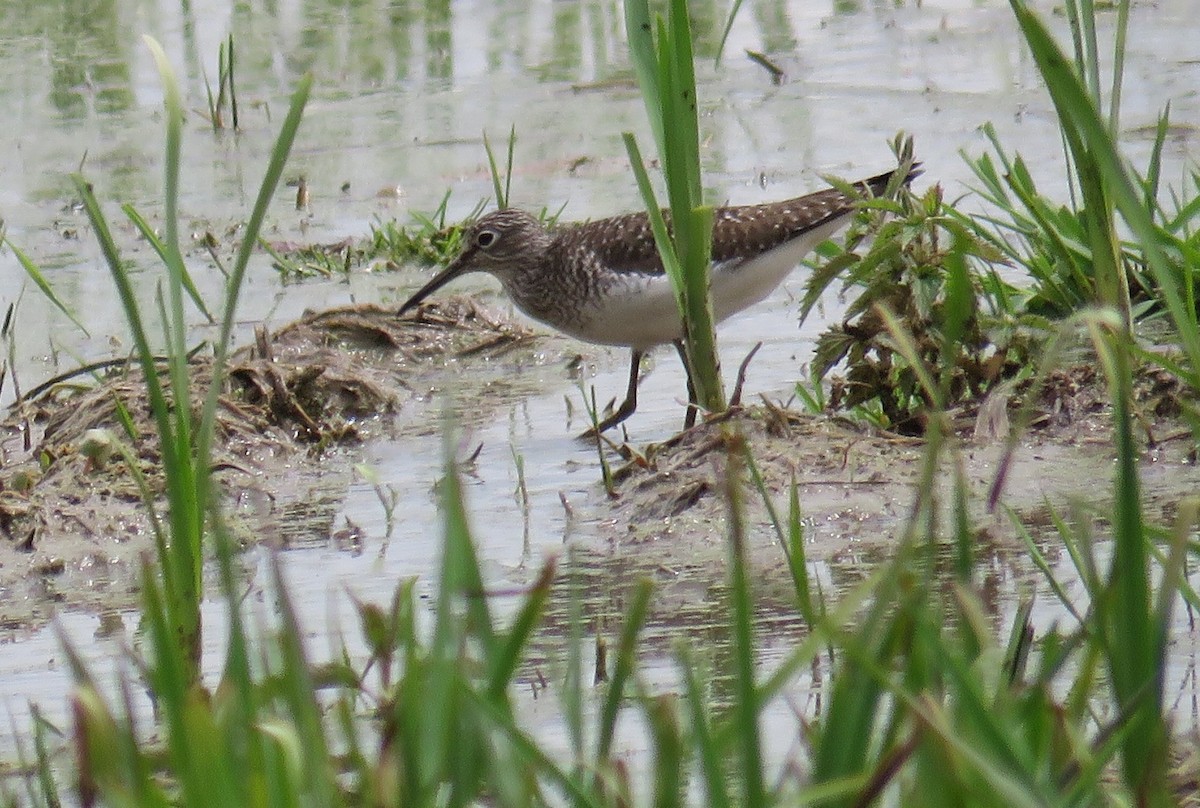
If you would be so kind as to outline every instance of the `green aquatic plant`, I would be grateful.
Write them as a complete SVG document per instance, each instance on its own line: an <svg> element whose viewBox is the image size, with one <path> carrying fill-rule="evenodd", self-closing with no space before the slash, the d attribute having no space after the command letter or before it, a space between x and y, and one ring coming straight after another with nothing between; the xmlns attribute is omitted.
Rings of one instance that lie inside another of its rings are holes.
<svg viewBox="0 0 1200 808"><path fill-rule="evenodd" d="M1067 207L1042 196L1020 155L1009 156L991 128L985 128L996 156L966 157L981 184L980 194L1000 212L982 217L960 216L962 222L1029 274L1034 284L1028 294L1027 311L1036 315L1063 319L1087 305L1103 305L1118 312L1128 330L1135 320L1153 316L1166 318L1179 341L1187 362L1168 367L1195 390L1200 382L1200 330L1198 326L1197 287L1200 283L1200 254L1191 236L1200 207L1194 190L1175 200L1175 211L1168 213L1159 200L1162 150L1168 127L1168 111L1164 111L1155 128L1155 141L1144 177L1133 171L1116 146L1129 4L1128 0L1116 2L1117 22L1111 54L1101 58L1095 25L1096 5L1092 0L1070 0L1064 8L1072 27L1072 58L1062 51L1038 15L1021 0L1012 0L1013 11L1058 115L1067 155L1072 197ZM1106 107L1100 76L1103 64L1112 64L1113 75ZM1122 240L1117 227L1118 215L1132 238Z"/></svg>
<svg viewBox="0 0 1200 808"><path fill-rule="evenodd" d="M219 45L218 56L218 70L217 93L214 98L212 87L205 75L205 86L209 120L214 131L219 131L225 128L224 110L229 109L231 127L235 132L239 130L239 115L236 91L234 49L234 37L232 33Z"/></svg>
<svg viewBox="0 0 1200 808"><path fill-rule="evenodd" d="M894 200L879 198L862 203L863 212L849 230L844 247L829 243L819 250L820 262L807 280L800 315L806 319L832 287L850 298L840 319L819 335L810 371L816 381L839 369L827 399L830 408L855 412L885 428L911 434L923 434L927 409L980 400L999 384L1029 375L1031 363L1041 350L1045 321L1022 312L1020 293L1001 278L994 266L1002 257L989 242L976 236L943 198L941 187L934 185L919 197L905 187ZM886 308L903 323L920 361L915 365L899 348L883 313ZM940 402L932 401L919 375L924 367L930 368ZM899 136L893 146L902 161L911 150L911 142Z"/></svg>

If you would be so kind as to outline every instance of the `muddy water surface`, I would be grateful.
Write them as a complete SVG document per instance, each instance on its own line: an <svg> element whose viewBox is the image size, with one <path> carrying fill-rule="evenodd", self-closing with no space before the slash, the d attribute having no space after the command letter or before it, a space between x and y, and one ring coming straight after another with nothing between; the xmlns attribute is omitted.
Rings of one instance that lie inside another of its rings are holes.
<svg viewBox="0 0 1200 808"><path fill-rule="evenodd" d="M329 242L366 235L370 222L434 209L449 188L451 217L464 215L491 192L480 132L499 143L513 124L518 132L512 201L579 220L635 209L640 203L625 163L620 132L632 129L649 149L643 110L626 65L618 4L609 2L480 3L275 3L268 11L242 4L111 3L85 10L23 1L6 4L0 36L1 98L9 123L0 134L0 210L10 237L37 261L92 334L86 338L30 288L10 252L0 255L5 304L19 299L14 344L17 377L25 388L77 363L128 351L120 309L67 177L81 165L116 221L123 201L160 222L161 90L139 33L163 41L186 88L188 103L181 208L188 231L214 234L227 258L252 199L289 90L302 71L313 70L317 82L288 173L306 178L312 202L297 212L292 189L279 189L266 235L282 242ZM603 496L594 450L571 438L582 428L580 381L603 399L624 390L625 355L541 332L539 340L492 363L447 358L421 377L381 438L327 455L310 474L315 494L280 536L288 578L320 654L335 612L349 619L344 593L383 602L404 575L430 580L440 545L435 482L443 467L442 412L453 412L459 459L481 448L465 481L486 571L499 590L526 584L543 558L574 545L596 580L590 613L618 620L624 583L649 572L663 586L646 669L651 681L670 682L669 642L681 632L702 633L723 616L720 510L639 511ZM886 142L900 128L914 134L928 182L942 181L950 197L965 193L970 174L957 153L986 147L978 126L992 120L1006 145L1022 152L1045 189L1066 193L1055 121L1002 2L943 1L896 8L894 3L756 3L739 17L722 67L710 63L726 4L698 4L706 184L712 199L751 204L817 189L823 172L850 178L888 168ZM0 698L22 723L31 699L60 721L67 682L48 614L95 660L111 660L130 634L135 549L90 540L73 555L10 562L63 572L30 576L10 590L9 604L20 604L4 634L10 650L0 658ZM817 427L784 453L798 469L838 446L857 445L859 465L830 466L802 489L815 573L835 592L884 559L909 503L913 445L883 448ZM1200 45L1188 0L1135 8L1125 91L1126 145L1135 163L1143 163L1152 137L1145 129L1169 100L1177 127L1168 145L1166 180L1174 182L1198 144ZM766 302L723 327L720 341L729 375L757 341L765 343L746 376L747 395L787 401L824 323L839 312L834 298L801 329L795 300L805 277L799 272ZM428 276L425 268L282 286L265 255L253 264L240 317L239 342L260 322L277 329L308 309L368 301L393 306ZM1043 494L1095 496L1108 471L1103 432L1068 449L1030 446L1024 459L1041 458L1012 493L1017 510L1032 514ZM656 354L628 430L635 444L664 441L679 429L684 378L673 355ZM756 561L762 573L767 664L803 631L787 617L781 562L761 513L755 513ZM218 42L232 30L237 36L241 133L213 133L204 120L204 75L215 76ZM1018 590L1035 579L1011 537L981 544L999 627L1010 617ZM1178 457L1148 468L1152 493L1168 502L1198 481ZM1184 633L1173 651L1172 689L1193 700L1196 636ZM142 300L153 301L152 252L122 223L117 236L143 275ZM198 246L188 262L208 300L216 300L223 277ZM480 278L458 284L502 318L512 313L493 282ZM746 48L770 53L787 74L780 86L742 55ZM375 489L353 467L361 462L396 499L392 531ZM994 457L981 448L975 470L982 481ZM1040 628L1063 616L1048 607L1037 614ZM205 638L219 667L219 628ZM196 317L195 342L214 333ZM266 566L258 549L247 558L250 567ZM770 721L791 715L783 704Z"/></svg>

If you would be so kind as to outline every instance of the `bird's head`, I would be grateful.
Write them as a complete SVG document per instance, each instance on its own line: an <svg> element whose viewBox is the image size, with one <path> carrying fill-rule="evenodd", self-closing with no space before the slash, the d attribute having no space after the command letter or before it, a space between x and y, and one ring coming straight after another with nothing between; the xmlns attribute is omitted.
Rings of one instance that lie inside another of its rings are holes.
<svg viewBox="0 0 1200 808"><path fill-rule="evenodd" d="M416 306L431 294L461 275L480 271L492 273L508 288L520 272L529 268L549 245L551 238L544 225L533 215L517 209L504 209L487 214L470 225L464 233L464 249L449 265L409 298L400 308L399 314L403 314Z"/></svg>

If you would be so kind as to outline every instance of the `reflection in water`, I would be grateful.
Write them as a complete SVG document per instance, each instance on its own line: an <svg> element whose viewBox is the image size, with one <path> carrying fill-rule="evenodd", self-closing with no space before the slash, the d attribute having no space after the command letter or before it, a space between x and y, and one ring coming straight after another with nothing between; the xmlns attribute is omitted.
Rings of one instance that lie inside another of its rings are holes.
<svg viewBox="0 0 1200 808"><path fill-rule="evenodd" d="M123 10L117 0L100 0L93 3L69 2L57 4L28 3L26 11L37 21L38 29L35 33L43 37L48 50L47 56L51 69L49 101L65 119L85 118L92 111L102 114L120 112L130 109L134 102L129 61L129 37L120 17Z"/></svg>

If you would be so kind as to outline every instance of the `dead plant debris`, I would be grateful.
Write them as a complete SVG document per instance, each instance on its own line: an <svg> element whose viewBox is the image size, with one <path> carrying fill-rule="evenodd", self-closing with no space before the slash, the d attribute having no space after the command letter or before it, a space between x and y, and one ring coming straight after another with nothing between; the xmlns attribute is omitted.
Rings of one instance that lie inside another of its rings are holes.
<svg viewBox="0 0 1200 808"><path fill-rule="evenodd" d="M268 511L276 516L288 508L288 497L307 501L311 493L291 487L286 472L360 437L413 396L410 380L436 362L465 357L496 357L533 339L530 331L489 315L467 298L448 298L422 307L414 318L397 318L395 310L367 304L314 312L273 332L260 326L254 343L232 353L217 415L213 468L234 503L233 513L252 521ZM56 576L86 558L135 560L151 540L138 488L119 454L100 451L110 440L128 446L153 492L163 491L160 451L139 367L132 361L91 366L76 377L68 374L16 404L0 423L0 538L0 589L32 568ZM214 370L210 352L200 350L190 358L192 390L207 391ZM122 426L121 407L128 413L131 431ZM264 535L255 525L247 525L247 535Z"/></svg>

